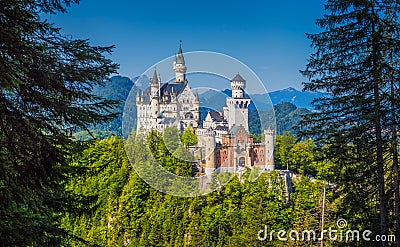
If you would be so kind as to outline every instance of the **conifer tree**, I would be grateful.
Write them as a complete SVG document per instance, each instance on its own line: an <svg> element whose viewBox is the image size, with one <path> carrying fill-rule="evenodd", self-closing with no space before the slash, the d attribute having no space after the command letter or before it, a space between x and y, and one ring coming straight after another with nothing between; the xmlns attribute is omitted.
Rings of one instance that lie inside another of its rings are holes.
<svg viewBox="0 0 400 247"><path fill-rule="evenodd" d="M96 85L101 85L108 76L116 71L116 65L104 57L104 53L110 53L113 47L101 47L91 46L88 40L78 40L61 34L60 29L41 19L42 13L66 12L66 8L78 0L51 1L27 0L1 0L0 9L0 123L0 242L5 246L46 246L57 245L65 232L59 228L59 215L71 205L72 200L67 200L64 186L70 172L66 162L75 144L70 135L77 129L86 129L89 124L101 123L113 116L110 112L114 102L104 100L92 94L92 88Z"/></svg>
<svg viewBox="0 0 400 247"><path fill-rule="evenodd" d="M317 25L324 30L320 33L308 35L316 51L309 59L306 69L302 73L311 80L304 84L304 89L312 91L323 90L332 96L318 99L314 103L318 111L307 116L303 122L309 127L304 133L317 137L317 144L329 144L327 152L331 159L337 159L341 168L342 175L341 185L351 182L362 188L359 192L364 193L362 197L366 201L362 204L379 212L380 234L394 233L388 222L389 210L389 195L388 187L392 187L388 180L387 164L393 161L385 158L393 156L393 147L398 145L397 136L387 135L390 129L387 119L390 114L390 105L394 106L398 114L398 101L393 100L400 97L397 90L390 90L391 81L398 88L400 66L398 62L398 54L395 60L386 55L397 53L400 46L400 27L398 16L400 9L400 1L390 0L367 0L357 1L329 0L325 6L326 13L323 18L317 20ZM395 119L391 124L398 130L398 123ZM371 216L369 224L374 224ZM386 246L386 242L382 242L382 246ZM379 201L377 206L374 201Z"/></svg>

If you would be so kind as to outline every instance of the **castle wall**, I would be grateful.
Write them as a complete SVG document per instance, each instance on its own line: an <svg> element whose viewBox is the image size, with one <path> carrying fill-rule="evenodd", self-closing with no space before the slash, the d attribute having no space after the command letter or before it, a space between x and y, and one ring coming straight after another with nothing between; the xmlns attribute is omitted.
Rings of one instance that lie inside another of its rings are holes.
<svg viewBox="0 0 400 247"><path fill-rule="evenodd" d="M179 118L181 125L180 127L182 131L188 127L189 126L196 128L198 127L198 123L200 119L200 112L199 114L200 103L197 99L196 95L194 94L188 84L186 84L186 87L178 97L178 106Z"/></svg>

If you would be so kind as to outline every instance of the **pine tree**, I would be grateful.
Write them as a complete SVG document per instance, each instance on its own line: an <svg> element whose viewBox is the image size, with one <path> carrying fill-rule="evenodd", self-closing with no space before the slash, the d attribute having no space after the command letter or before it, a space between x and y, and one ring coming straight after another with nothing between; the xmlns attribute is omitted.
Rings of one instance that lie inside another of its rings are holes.
<svg viewBox="0 0 400 247"><path fill-rule="evenodd" d="M66 12L66 8L78 0L52 1L18 0L5 0L0 3L0 116L1 120L0 129L0 242L5 246L45 246L56 245L61 237L66 232L59 228L59 213L67 210L70 203L66 199L64 185L70 171L66 163L75 144L71 137L71 133L78 129L86 129L89 124L100 123L112 117L110 113L114 102L104 100L91 93L93 86L101 84L112 73L116 72L116 65L102 55L111 52L112 47L101 47L91 46L88 40L77 40L61 34L60 29L41 19L42 13Z"/></svg>
<svg viewBox="0 0 400 247"><path fill-rule="evenodd" d="M385 169L394 150L390 148L390 144L397 146L397 137L386 134L391 127L386 120L390 113L390 106L394 104L397 111L399 102L393 99L399 98L398 91L392 90L392 96L390 88L391 82L398 88L400 66L396 55L396 60L390 59L386 54L394 54L400 46L400 26L397 15L400 11L400 2L392 0L383 1L373 0L353 1L329 0L325 7L326 13L323 18L317 20L317 25L323 29L322 33L308 35L316 52L311 55L306 69L302 73L311 80L304 84L304 89L313 91L320 90L330 93L330 97L317 99L314 103L318 111L307 116L303 122L310 128L302 133L317 137L317 144L329 144L327 151L331 159L337 159L342 171L346 173L339 182L349 185L351 181L361 187L365 202L361 204L379 211L379 222L381 234L388 234L389 230L388 219L390 209L389 204L387 187L388 183ZM392 125L398 130L398 121L391 121ZM373 216L367 224L373 224ZM388 15L390 15L392 21L388 21ZM386 242L382 242L382 246L386 246ZM380 201L377 206L374 201ZM377 193L379 198L373 197ZM391 79L387 75L392 75Z"/></svg>

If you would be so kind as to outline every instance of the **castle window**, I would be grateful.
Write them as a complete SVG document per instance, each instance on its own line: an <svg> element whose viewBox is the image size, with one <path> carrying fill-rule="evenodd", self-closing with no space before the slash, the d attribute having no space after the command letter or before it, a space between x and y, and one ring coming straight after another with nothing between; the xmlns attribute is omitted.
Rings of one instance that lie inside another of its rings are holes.
<svg viewBox="0 0 400 247"><path fill-rule="evenodd" d="M263 150L261 148L261 153L263 153Z"/></svg>

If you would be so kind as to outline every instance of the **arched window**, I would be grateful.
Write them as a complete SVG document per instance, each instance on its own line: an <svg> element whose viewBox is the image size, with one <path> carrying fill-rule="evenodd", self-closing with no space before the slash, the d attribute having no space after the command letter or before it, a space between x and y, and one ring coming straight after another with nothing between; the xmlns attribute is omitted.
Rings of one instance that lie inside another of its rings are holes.
<svg viewBox="0 0 400 247"><path fill-rule="evenodd" d="M191 112L187 112L185 115L185 118L188 119L193 119L194 116L193 115Z"/></svg>
<svg viewBox="0 0 400 247"><path fill-rule="evenodd" d="M245 165L245 158L243 157L242 156L239 160L239 166L240 166L244 167Z"/></svg>

